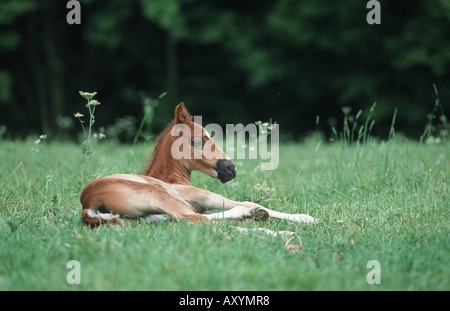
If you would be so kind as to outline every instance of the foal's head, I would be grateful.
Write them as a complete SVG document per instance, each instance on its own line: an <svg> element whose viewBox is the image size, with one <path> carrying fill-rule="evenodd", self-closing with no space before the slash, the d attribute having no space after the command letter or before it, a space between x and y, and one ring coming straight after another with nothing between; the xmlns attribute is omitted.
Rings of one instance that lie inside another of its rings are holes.
<svg viewBox="0 0 450 311"><path fill-rule="evenodd" d="M181 183L164 175L177 174L184 170L189 173L189 184L190 182L190 172L194 170L200 171L225 183L235 178L236 174L235 166L228 155L227 155L218 147L205 129L200 125L194 122L192 117L187 111L183 102L175 108L175 118L171 125L161 136L156 147L150 167L146 174L167 182L172 182ZM170 172L162 173L161 167L167 166L167 163L171 163Z"/></svg>

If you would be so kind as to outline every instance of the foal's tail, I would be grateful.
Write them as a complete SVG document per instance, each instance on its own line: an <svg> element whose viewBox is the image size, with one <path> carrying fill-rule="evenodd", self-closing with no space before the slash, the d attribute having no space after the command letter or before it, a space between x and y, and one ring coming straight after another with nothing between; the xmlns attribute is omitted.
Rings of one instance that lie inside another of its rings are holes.
<svg viewBox="0 0 450 311"><path fill-rule="evenodd" d="M90 225L91 228L94 228L100 225L105 224L112 224L110 225L121 227L122 224L119 216L108 213L102 213L98 210L93 208L88 208L90 209L83 209L83 210L81 214L82 223L86 225Z"/></svg>
<svg viewBox="0 0 450 311"><path fill-rule="evenodd" d="M92 228L96 227L103 224L111 224L115 226L121 227L121 221L119 216L112 213L106 207L103 203L99 205L95 203L95 197L92 197L92 193L91 189L97 185L99 180L95 180L87 185L86 186L81 193L80 198L80 202L83 209L81 213L81 219L83 224L88 225Z"/></svg>

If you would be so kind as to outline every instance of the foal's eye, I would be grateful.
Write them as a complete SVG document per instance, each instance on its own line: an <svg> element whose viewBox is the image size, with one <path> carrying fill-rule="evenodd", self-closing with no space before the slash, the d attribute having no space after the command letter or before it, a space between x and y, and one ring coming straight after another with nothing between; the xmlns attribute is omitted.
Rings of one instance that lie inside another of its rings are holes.
<svg viewBox="0 0 450 311"><path fill-rule="evenodd" d="M201 139L194 139L192 142L192 146L197 149L202 149L203 147L203 140Z"/></svg>

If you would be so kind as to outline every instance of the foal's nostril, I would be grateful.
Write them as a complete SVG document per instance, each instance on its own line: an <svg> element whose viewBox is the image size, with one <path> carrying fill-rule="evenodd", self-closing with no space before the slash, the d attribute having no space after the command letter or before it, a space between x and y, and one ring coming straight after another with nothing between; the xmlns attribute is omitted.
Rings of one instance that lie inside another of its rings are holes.
<svg viewBox="0 0 450 311"><path fill-rule="evenodd" d="M236 176L236 169L234 164L233 163L229 163L226 168L227 173L229 173L231 175Z"/></svg>

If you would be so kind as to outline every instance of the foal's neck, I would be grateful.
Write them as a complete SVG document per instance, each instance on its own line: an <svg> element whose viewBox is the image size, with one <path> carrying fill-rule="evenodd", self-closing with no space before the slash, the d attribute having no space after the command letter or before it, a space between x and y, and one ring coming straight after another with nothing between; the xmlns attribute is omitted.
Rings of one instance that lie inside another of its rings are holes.
<svg viewBox="0 0 450 311"><path fill-rule="evenodd" d="M163 181L167 183L174 184L191 185L191 171L184 167L180 161L173 160L170 156L171 161L168 161L168 158L163 159L155 155L146 173L146 175Z"/></svg>
<svg viewBox="0 0 450 311"><path fill-rule="evenodd" d="M175 184L190 185L191 183L191 170L185 167L181 161L182 160L175 160L171 154L171 147L172 143L168 137L170 129L163 132L158 140L147 169L145 175L161 180L167 183Z"/></svg>

